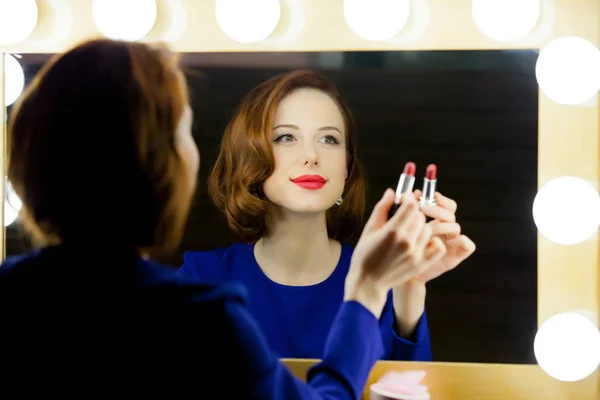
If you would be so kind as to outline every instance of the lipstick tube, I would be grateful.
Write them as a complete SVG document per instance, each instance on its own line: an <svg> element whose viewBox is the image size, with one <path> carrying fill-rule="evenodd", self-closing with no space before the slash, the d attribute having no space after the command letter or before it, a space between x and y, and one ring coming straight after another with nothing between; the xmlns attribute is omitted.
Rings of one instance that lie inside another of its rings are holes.
<svg viewBox="0 0 600 400"><path fill-rule="evenodd" d="M388 219L390 219L396 212L400 206L400 202L403 195L408 192L412 192L413 190L415 179L416 166L414 162L407 162L404 167L403 173L400 176L396 191L396 198L394 203L388 214Z"/></svg>
<svg viewBox="0 0 600 400"><path fill-rule="evenodd" d="M423 207L425 205L437 205L437 201L435 200L435 196L437 181L437 166L434 164L429 164L426 170L426 174L424 179L423 184L422 194L419 200L420 207ZM429 217L426 217L426 222L432 221L433 219Z"/></svg>
<svg viewBox="0 0 600 400"><path fill-rule="evenodd" d="M421 207L425 205L437 205L435 198L436 187L437 183L437 166L434 164L429 164L426 170L426 175L424 179L423 184L422 194L420 198L419 203Z"/></svg>

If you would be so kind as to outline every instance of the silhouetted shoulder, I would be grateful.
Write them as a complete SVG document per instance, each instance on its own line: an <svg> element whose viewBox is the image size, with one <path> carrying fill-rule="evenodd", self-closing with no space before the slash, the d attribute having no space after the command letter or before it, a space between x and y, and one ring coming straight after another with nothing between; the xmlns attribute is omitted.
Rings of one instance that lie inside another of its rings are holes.
<svg viewBox="0 0 600 400"><path fill-rule="evenodd" d="M243 287L233 284L198 284L178 273L175 267L166 266L153 261L144 259L135 253L115 251L103 254L98 254L78 248L74 249L62 246L34 250L20 255L8 257L0 267L0 296L11 303L23 306L38 303L40 307L51 302L61 302L62 306L68 308L76 304L111 303L117 302L141 305L145 303L162 307L167 304L195 304L233 301L244 303L245 291Z"/></svg>

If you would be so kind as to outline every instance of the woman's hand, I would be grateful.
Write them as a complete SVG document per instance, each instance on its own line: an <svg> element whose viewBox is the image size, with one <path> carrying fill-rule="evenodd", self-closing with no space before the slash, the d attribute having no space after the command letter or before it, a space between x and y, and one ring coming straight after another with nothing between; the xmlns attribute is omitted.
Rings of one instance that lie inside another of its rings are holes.
<svg viewBox="0 0 600 400"><path fill-rule="evenodd" d="M456 221L457 202L436 192L435 197L437 206L423 206L421 210L423 214L434 219L426 225L431 227L432 237L441 239L446 249L444 256L438 261L428 265L424 271L405 283L393 288L393 303L396 320L396 328L399 335L406 338L412 336L424 311L426 294L426 283L455 268L475 251L475 244L466 236L461 234L461 227ZM418 190L414 193L415 200L420 198L422 192Z"/></svg>
<svg viewBox="0 0 600 400"><path fill-rule="evenodd" d="M457 202L445 196L436 191L435 198L438 205L426 205L421 208L423 214L434 219L427 224L431 226L432 236L441 238L446 248L446 253L443 258L429 268L423 273L419 274L416 278L420 282L425 283L455 268L462 262L474 253L476 247L473 241L465 235L461 234L461 227L456 221ZM418 189L415 193L415 197L419 198L421 194Z"/></svg>
<svg viewBox="0 0 600 400"><path fill-rule="evenodd" d="M355 300L360 302L379 318L390 289L401 285L416 277L424 274L443 259L446 249L441 238L432 236L432 227L425 222L425 215L420 211L419 206L412 193L404 195L400 208L388 222L388 213L394 203L395 193L389 188L377 204L367 222L353 254L349 273L346 279L345 292L345 300Z"/></svg>

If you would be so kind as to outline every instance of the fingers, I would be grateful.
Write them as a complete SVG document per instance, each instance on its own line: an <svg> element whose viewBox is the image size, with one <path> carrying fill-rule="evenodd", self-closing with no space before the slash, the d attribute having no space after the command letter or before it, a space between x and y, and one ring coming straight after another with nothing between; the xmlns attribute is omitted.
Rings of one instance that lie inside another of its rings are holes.
<svg viewBox="0 0 600 400"><path fill-rule="evenodd" d="M366 233L372 232L378 229L386 223L389 210L390 210L394 202L395 198L395 192L391 189L387 189L382 197L379 201L375 206L371 214L364 227L363 232Z"/></svg>
<svg viewBox="0 0 600 400"><path fill-rule="evenodd" d="M431 222L427 225L430 225L432 229L432 236L440 236L444 240L450 240L459 237L461 233L461 226L457 223L440 222L436 220Z"/></svg>
<svg viewBox="0 0 600 400"><path fill-rule="evenodd" d="M438 237L432 237L424 251L424 259L427 264L435 263L442 259L446 253L447 249L442 240Z"/></svg>
<svg viewBox="0 0 600 400"><path fill-rule="evenodd" d="M440 207L444 208L453 213L457 212L457 202L452 199L443 195L439 192L435 192L434 197L437 203ZM417 189L413 192L418 201L422 195L422 191Z"/></svg>
<svg viewBox="0 0 600 400"><path fill-rule="evenodd" d="M402 228L406 230L406 235L410 243L416 243L425 229L427 236L431 237L431 227L427 226L425 217L423 213L417 211L412 214L411 218L407 222L406 226ZM417 246L417 248L422 249L423 247Z"/></svg>
<svg viewBox="0 0 600 400"><path fill-rule="evenodd" d="M424 224L418 235L417 239L416 237L416 242L415 251L420 252L424 252L427 246L431 239L432 235L432 229L429 224Z"/></svg>
<svg viewBox="0 0 600 400"><path fill-rule="evenodd" d="M457 209L457 202L445 196L438 192L437 191L434 195L436 201L440 207L444 208L453 213L456 213Z"/></svg>
<svg viewBox="0 0 600 400"><path fill-rule="evenodd" d="M460 236L447 242L447 246L453 248L453 252L458 259L458 263L463 261L475 252L476 248L475 243L471 239L464 235L460 235Z"/></svg>
<svg viewBox="0 0 600 400"><path fill-rule="evenodd" d="M419 206L412 193L405 193L402 198L400 206L394 215L389 221L389 225L390 229L395 230L411 222L412 222L413 218L416 218L416 214L421 214L419 211Z"/></svg>
<svg viewBox="0 0 600 400"><path fill-rule="evenodd" d="M443 207L434 205L425 205L421 207L421 211L427 216L433 219L438 220L444 222L448 222L452 223L456 221L456 217L454 213Z"/></svg>
<svg viewBox="0 0 600 400"><path fill-rule="evenodd" d="M400 244L403 245L404 251L413 248L418 237L426 223L425 216L420 211L419 206L412 193L406 193L403 197L401 206L397 212L398 218L391 220L390 229L394 230L394 234L400 239Z"/></svg>

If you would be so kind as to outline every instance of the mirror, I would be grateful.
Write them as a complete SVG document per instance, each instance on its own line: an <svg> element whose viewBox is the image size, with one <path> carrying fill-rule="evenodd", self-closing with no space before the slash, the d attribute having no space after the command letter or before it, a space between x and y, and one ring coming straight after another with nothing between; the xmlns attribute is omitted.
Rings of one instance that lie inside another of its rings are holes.
<svg viewBox="0 0 600 400"><path fill-rule="evenodd" d="M183 252L192 249L209 250L239 241L231 232L207 195L206 182L209 170L215 161L224 128L244 94L261 82L281 72L297 69L318 69L334 81L353 114L358 127L360 158L366 169L368 179L367 214L387 187L395 188L404 163L411 160L418 164L416 187L420 189L425 166L432 162L438 165L438 190L458 203L457 218L463 230L477 245L477 252L459 267L427 284L427 304L433 361L534 364L533 340L537 327L537 232L531 216L531 205L537 190L538 152L538 88L535 77L537 50L435 51L240 53L186 53L182 61L190 71L189 78L195 115L194 133L202 158L198 191L180 251L164 261L174 266L181 265ZM27 250L27 245L14 223L7 228L7 256ZM22 60L28 83L46 59L48 55L26 54ZM200 70L204 76L198 76L192 70Z"/></svg>

